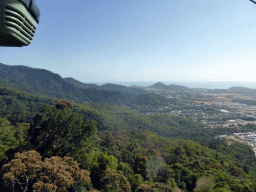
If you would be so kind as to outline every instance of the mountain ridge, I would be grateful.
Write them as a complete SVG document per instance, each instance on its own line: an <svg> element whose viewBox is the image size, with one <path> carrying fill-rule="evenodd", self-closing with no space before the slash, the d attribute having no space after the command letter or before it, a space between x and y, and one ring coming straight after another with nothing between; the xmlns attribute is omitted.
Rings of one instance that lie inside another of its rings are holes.
<svg viewBox="0 0 256 192"><path fill-rule="evenodd" d="M73 84L67 81L71 79L66 80L59 75L47 70L43 69L32 68L25 66L9 66L4 64L0 64L0 79L2 79L1 84L12 87L18 90L27 92L29 93L43 95L60 99L65 99L77 102L98 102L113 103L121 105L138 105L139 102L143 102L145 104L153 105L167 102L167 99L165 97L158 95L154 95L144 92L144 94L135 94L131 92L126 92L114 90L104 90L96 88L83 88L80 86L84 84L72 78ZM74 85L74 81L78 85ZM105 88L106 89L109 85L106 85ZM123 87L121 86L117 86L113 85L116 87ZM141 92L143 91L137 89Z"/></svg>
<svg viewBox="0 0 256 192"><path fill-rule="evenodd" d="M161 82L158 82L146 88L160 89L167 90L180 90L178 91L183 90L187 90L191 89L185 86L177 85L174 84L166 85L165 84Z"/></svg>
<svg viewBox="0 0 256 192"><path fill-rule="evenodd" d="M101 90L105 90L118 91L130 93L137 94L145 94L146 92L146 91L136 88L131 87L127 87L123 85L121 85L109 83L104 84L100 86L95 84L91 84L83 83L71 77L67 77L69 78L62 78L65 80L77 86L84 88L95 88Z"/></svg>

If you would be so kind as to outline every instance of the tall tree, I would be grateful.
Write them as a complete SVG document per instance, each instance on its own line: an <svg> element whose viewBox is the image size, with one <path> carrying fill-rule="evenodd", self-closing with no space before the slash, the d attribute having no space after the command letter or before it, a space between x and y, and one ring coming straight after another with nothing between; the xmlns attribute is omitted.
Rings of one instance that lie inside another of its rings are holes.
<svg viewBox="0 0 256 192"><path fill-rule="evenodd" d="M59 107L52 107L48 105L44 105L41 109L41 113L36 115L28 131L28 135L33 149L37 150L43 157L58 156L65 157L63 156L68 156L72 157L80 163L80 161L86 161L88 154L93 150L96 134L96 123L92 120L84 122L82 115L77 113L73 113L71 107L68 105L62 105L58 104L54 105Z"/></svg>
<svg viewBox="0 0 256 192"><path fill-rule="evenodd" d="M58 156L53 156L49 158L45 158L44 163L41 159L41 155L33 150L21 153L16 153L14 157L10 163L4 165L2 169L6 172L3 176L3 179L7 181L12 183L13 192L15 188L14 185L17 184L19 185L23 192L31 191L31 185L34 191L43 191L62 192L67 191L67 188L71 186L77 182L89 183L91 182L88 171L79 168L77 162L70 157L66 157L66 156L62 158Z"/></svg>
<svg viewBox="0 0 256 192"><path fill-rule="evenodd" d="M11 125L10 121L7 120L7 118L0 118L0 161L6 158L6 154L5 154L8 150L12 148L16 148L20 146L21 145L25 144L25 137L26 133L29 128L29 124L25 123L19 123L16 125Z"/></svg>
<svg viewBox="0 0 256 192"><path fill-rule="evenodd" d="M128 180L123 174L121 171L116 172L114 169L108 168L103 172L103 176L100 181L101 187L102 188L102 192L117 192L121 191L126 192L131 192L131 188L130 184Z"/></svg>
<svg viewBox="0 0 256 192"><path fill-rule="evenodd" d="M118 165L118 161L117 158L112 155L108 155L107 152L102 152L100 153L95 155L93 159L93 163L91 171L91 176L92 182L95 188L99 187L100 179L102 178L104 171L108 168L112 168L110 169L116 170Z"/></svg>

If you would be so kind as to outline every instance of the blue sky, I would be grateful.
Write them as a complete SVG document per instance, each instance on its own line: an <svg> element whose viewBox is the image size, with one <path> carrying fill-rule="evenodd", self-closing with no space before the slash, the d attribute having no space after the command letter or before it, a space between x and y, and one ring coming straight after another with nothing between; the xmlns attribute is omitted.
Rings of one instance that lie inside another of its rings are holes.
<svg viewBox="0 0 256 192"><path fill-rule="evenodd" d="M41 18L31 45L27 47L17 48L0 47L0 62L9 65L23 65L35 68L41 68L57 73L63 77L72 77L85 83L98 82L119 82L130 81L171 82L184 81L188 82L199 81L251 81L256 82L256 5L248 0L182 0L67 0L36 0L41 12Z"/></svg>

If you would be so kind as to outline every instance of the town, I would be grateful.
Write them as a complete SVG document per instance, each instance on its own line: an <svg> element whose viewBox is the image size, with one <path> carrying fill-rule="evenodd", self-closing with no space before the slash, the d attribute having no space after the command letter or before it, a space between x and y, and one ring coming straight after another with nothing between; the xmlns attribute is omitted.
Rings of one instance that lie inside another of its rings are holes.
<svg viewBox="0 0 256 192"><path fill-rule="evenodd" d="M232 139L250 146L256 151L256 132L243 132L243 126L250 124L256 124L256 104L255 95L248 95L225 90L194 89L176 90L170 90L150 88L146 88L147 91L158 94L162 95L169 99L169 104L165 106L146 108L138 106L132 110L149 115L163 114L163 113L190 118L196 121L204 124L206 128L216 129L221 128L231 128L229 129L239 128L242 132L234 133L230 135L220 135L215 138L223 138ZM248 101L253 104L245 104Z"/></svg>

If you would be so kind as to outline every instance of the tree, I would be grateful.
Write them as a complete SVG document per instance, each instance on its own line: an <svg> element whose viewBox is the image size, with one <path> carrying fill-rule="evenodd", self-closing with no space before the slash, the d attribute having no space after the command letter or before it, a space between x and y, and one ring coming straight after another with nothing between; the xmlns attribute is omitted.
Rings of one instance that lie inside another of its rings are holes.
<svg viewBox="0 0 256 192"><path fill-rule="evenodd" d="M29 124L23 123L19 123L15 126L11 125L10 121L9 121L5 118L0 118L0 160L1 160L6 158L5 153L11 148L16 148L20 146L21 145L25 144L25 137L26 133L29 128Z"/></svg>
<svg viewBox="0 0 256 192"><path fill-rule="evenodd" d="M133 169L135 174L140 174L145 180L146 178L146 166L145 168L146 161L147 159L141 155L139 154L134 157Z"/></svg>
<svg viewBox="0 0 256 192"><path fill-rule="evenodd" d="M55 108L58 109L64 109L66 107L70 107L72 109L73 108L73 104L71 102L64 100L60 100L55 104Z"/></svg>
<svg viewBox="0 0 256 192"><path fill-rule="evenodd" d="M28 151L30 152L20 153L16 153L13 160L12 159L10 163L3 165L3 170L7 171L8 172L3 175L3 179L12 183L12 187L13 191L14 192L14 188L16 182L21 188L24 192L28 191L28 188L29 182L37 177L37 172L41 169L42 165L41 157L40 154L35 151Z"/></svg>
<svg viewBox="0 0 256 192"><path fill-rule="evenodd" d="M66 156L62 158L58 156L53 156L50 158L46 158L43 164L42 168L42 172L38 181L38 182L34 183L33 188L37 191L39 191L43 189L49 190L56 189L55 191L63 192L61 191L67 191L67 187L71 186L77 182L91 183L89 182L91 182L88 171L79 168L77 162L73 160L74 159L70 157L66 157Z"/></svg>
<svg viewBox="0 0 256 192"><path fill-rule="evenodd" d="M194 191L197 192L212 192L214 187L214 181L213 183L212 179L204 177L201 177L198 181L197 179L196 186L196 187Z"/></svg>
<svg viewBox="0 0 256 192"><path fill-rule="evenodd" d="M243 170L240 168L234 165L231 165L230 168L230 172L232 175L237 177L243 174Z"/></svg>
<svg viewBox="0 0 256 192"><path fill-rule="evenodd" d="M131 186L132 191L136 191L135 190L139 185L143 183L143 177L139 174L134 174L136 175L129 174L127 177Z"/></svg>
<svg viewBox="0 0 256 192"><path fill-rule="evenodd" d="M174 191L173 187L171 185L164 183L160 183L156 182L151 185L145 183L141 184L137 187L136 192L156 192L154 191L161 192L166 192L166 191L170 192Z"/></svg>
<svg viewBox="0 0 256 192"><path fill-rule="evenodd" d="M130 184L128 180L123 174L121 171L116 172L114 169L108 168L103 172L103 176L100 181L101 187L103 192L117 192L121 191L126 192L131 192L131 188Z"/></svg>
<svg viewBox="0 0 256 192"><path fill-rule="evenodd" d="M6 172L3 176L3 179L12 183L13 192L15 188L14 185L17 184L20 186L23 192L31 191L31 186L36 192L43 191L47 191L58 192L67 191L67 188L78 182L90 183L91 182L88 171L79 168L77 162L70 157L66 157L66 156L62 158L58 156L53 156L50 158L45 158L44 163L41 159L42 157L37 151L31 150L33 151L29 151L21 153L16 153L14 159L12 159L10 163L4 165L2 169Z"/></svg>
<svg viewBox="0 0 256 192"><path fill-rule="evenodd" d="M116 170L118 165L117 161L119 161L113 155L109 155L105 152L101 152L101 153L95 155L93 159L93 166L92 164L91 174L92 182L95 187L99 187L99 183L101 178L102 178L104 171L108 168L112 168L110 169Z"/></svg>
<svg viewBox="0 0 256 192"><path fill-rule="evenodd" d="M225 172L219 171L217 172L215 172L214 175L215 188L229 188L229 186L230 180L228 176Z"/></svg>
<svg viewBox="0 0 256 192"><path fill-rule="evenodd" d="M164 159L162 157L158 156L153 156L146 160L146 165L145 163L146 169L146 175L147 179L151 181L155 181L158 175L158 173L159 173L164 170L166 165Z"/></svg>
<svg viewBox="0 0 256 192"><path fill-rule="evenodd" d="M65 156L71 156L80 163L85 163L88 158L88 154L93 150L94 145L96 133L96 123L93 121L88 121L84 122L82 115L76 113L72 113L72 109L64 105L64 107L58 103L55 105L60 107L51 107L48 105L44 105L41 109L41 114L37 114L34 118L29 130L28 135L33 149L37 150L43 157L58 156L64 157Z"/></svg>
<svg viewBox="0 0 256 192"><path fill-rule="evenodd" d="M199 174L195 173L190 173L192 174L189 174L187 178L186 185L188 191L192 191L196 186L196 183L199 177Z"/></svg>
<svg viewBox="0 0 256 192"><path fill-rule="evenodd" d="M144 184L141 184L137 187L136 192L152 192L151 186L148 184L142 183Z"/></svg>

